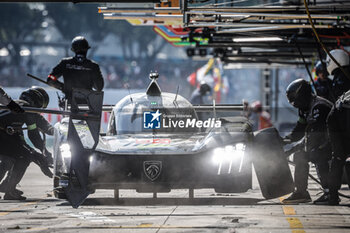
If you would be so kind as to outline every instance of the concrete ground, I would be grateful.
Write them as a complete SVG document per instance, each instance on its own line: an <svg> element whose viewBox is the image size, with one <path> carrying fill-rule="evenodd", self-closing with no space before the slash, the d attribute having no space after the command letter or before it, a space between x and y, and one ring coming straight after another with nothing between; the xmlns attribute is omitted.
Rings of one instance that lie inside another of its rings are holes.
<svg viewBox="0 0 350 233"><path fill-rule="evenodd" d="M195 190L195 200L188 200L188 190L176 190L166 194L158 194L158 199L153 199L151 194L139 194L132 190L120 190L120 201L113 200L113 190L99 190L88 198L84 204L77 209L73 209L66 201L55 199L52 195L52 181L42 175L36 165L31 165L19 188L24 191L28 199L24 202L0 200L0 232L91 232L95 233L104 232L140 232L144 233L185 232L225 232L229 233L240 232L273 232L277 233L290 232L294 233L313 232L317 233L326 232L338 233L343 232L350 232L350 200L343 198L340 206L316 206L312 204L284 205L280 203L281 199L264 200L255 181L252 189L246 193L225 195L215 194L212 189ZM321 190L314 182L309 181L309 190L313 199L318 198L317 193ZM350 190L341 190L345 194L350 195Z"/></svg>

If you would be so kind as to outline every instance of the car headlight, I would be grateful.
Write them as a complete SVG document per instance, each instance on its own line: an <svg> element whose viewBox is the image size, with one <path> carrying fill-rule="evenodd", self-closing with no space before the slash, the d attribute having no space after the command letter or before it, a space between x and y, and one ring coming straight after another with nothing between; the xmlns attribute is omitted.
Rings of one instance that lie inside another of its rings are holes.
<svg viewBox="0 0 350 233"><path fill-rule="evenodd" d="M223 147L221 147L214 149L213 153L212 160L214 164L220 164L223 162L231 162L234 160L242 159L243 155L244 157L245 149L245 144L241 143L237 143L234 145L230 145Z"/></svg>
<svg viewBox="0 0 350 233"><path fill-rule="evenodd" d="M63 158L71 158L71 156L70 145L67 143L65 143L60 146L60 151Z"/></svg>

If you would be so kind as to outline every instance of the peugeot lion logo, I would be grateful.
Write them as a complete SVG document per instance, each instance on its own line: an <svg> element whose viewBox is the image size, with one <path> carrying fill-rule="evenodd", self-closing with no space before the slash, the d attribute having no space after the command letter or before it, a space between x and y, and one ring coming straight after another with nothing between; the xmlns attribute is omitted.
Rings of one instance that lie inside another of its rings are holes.
<svg viewBox="0 0 350 233"><path fill-rule="evenodd" d="M160 161L144 161L143 166L145 175L152 181L156 180L159 176L161 172L162 166L162 162Z"/></svg>

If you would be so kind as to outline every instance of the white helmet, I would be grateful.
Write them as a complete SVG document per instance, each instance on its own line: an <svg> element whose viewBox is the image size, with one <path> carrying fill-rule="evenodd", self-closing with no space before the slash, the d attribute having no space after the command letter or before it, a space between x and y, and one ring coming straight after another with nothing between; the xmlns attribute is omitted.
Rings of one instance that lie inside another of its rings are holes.
<svg viewBox="0 0 350 233"><path fill-rule="evenodd" d="M349 57L347 53L343 50L341 49L335 49L331 51L330 52L330 53L337 61L341 66L345 66L349 65ZM327 70L329 74L333 74L332 73L336 68L338 68L337 64L327 55L326 63L327 65Z"/></svg>

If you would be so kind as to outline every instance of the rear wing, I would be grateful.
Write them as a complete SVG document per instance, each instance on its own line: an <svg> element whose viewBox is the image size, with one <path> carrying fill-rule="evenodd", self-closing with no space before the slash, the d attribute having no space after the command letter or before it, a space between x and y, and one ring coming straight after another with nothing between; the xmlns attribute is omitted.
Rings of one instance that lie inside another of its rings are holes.
<svg viewBox="0 0 350 233"><path fill-rule="evenodd" d="M224 112L239 111L243 111L245 110L243 105L241 104L205 104L203 105L194 105L192 106L195 111L200 112L206 112L211 111ZM102 111L105 112L110 112L114 109L112 108L116 105L103 105L102 107ZM79 105L78 109L84 111L88 110L88 106L84 105ZM70 106L68 106L68 110L70 110ZM178 107L173 107L176 108L180 108Z"/></svg>
<svg viewBox="0 0 350 233"><path fill-rule="evenodd" d="M79 111L76 113L71 112L70 109L70 105L66 111L62 110L45 109L29 107L21 107L27 112L40 113L55 114L59 114L69 116L81 117L92 118L96 118L96 115L91 114L84 112L89 110L89 107L86 105L79 105L78 107ZM205 105L193 105L193 109L197 112L206 112L211 111L222 112L243 111L245 111L244 105L240 104L219 104L215 105L211 104L207 104ZM116 105L103 105L102 107L102 111L105 112L110 112L114 109L112 108ZM7 106L4 106L0 105L0 109L8 109Z"/></svg>
<svg viewBox="0 0 350 233"><path fill-rule="evenodd" d="M116 105L103 105L102 108L102 112L112 112L113 108ZM78 111L88 111L89 109L90 108L86 105L80 104L76 107L80 110ZM70 112L71 108L71 107L69 104L67 107L68 112Z"/></svg>
<svg viewBox="0 0 350 233"><path fill-rule="evenodd" d="M223 112L242 111L244 111L245 110L243 105L241 104L205 104L203 105L193 105L193 109L194 108L196 112L206 112L210 111Z"/></svg>

